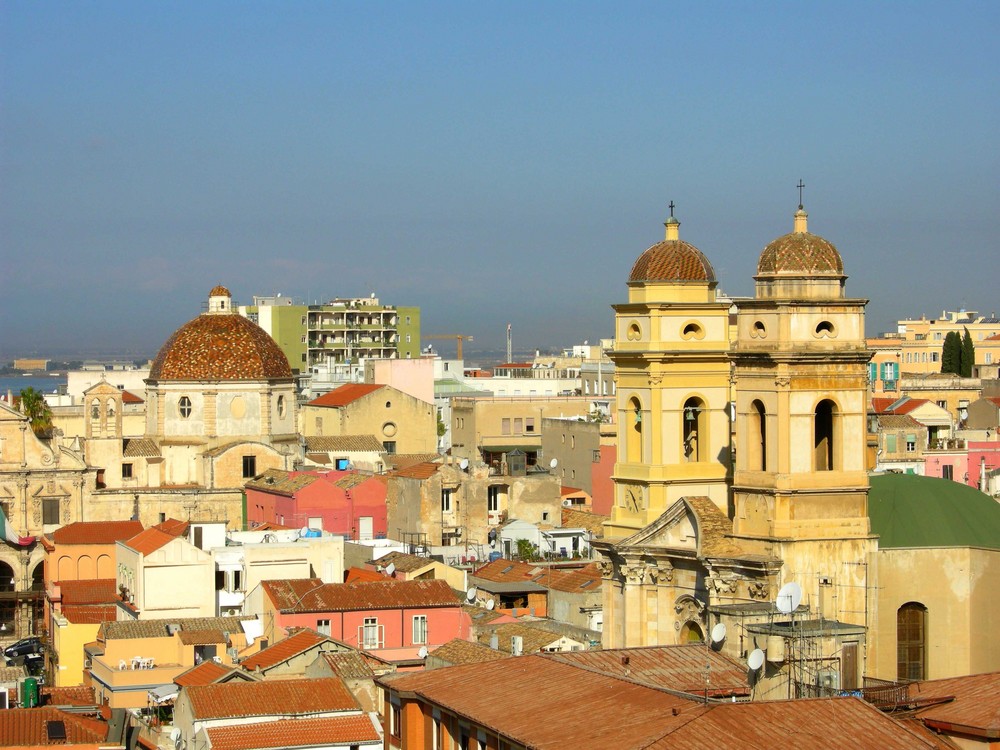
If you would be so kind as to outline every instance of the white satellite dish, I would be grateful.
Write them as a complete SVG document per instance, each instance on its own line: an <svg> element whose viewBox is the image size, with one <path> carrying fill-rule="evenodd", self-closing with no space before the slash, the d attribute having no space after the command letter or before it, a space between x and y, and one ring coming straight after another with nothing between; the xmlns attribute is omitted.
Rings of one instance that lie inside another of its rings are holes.
<svg viewBox="0 0 1000 750"><path fill-rule="evenodd" d="M470 587L466 593L468 602L473 602L476 597L476 587Z"/></svg>
<svg viewBox="0 0 1000 750"><path fill-rule="evenodd" d="M301 537L305 537L309 531L309 527L307 526L303 526L299 531L299 536Z"/></svg>
<svg viewBox="0 0 1000 750"><path fill-rule="evenodd" d="M764 651L758 648L750 653L747 664L750 669L754 671L758 670L763 666L765 658Z"/></svg>
<svg viewBox="0 0 1000 750"><path fill-rule="evenodd" d="M428 656L428 650L426 646L421 646L419 650L418 649L418 654L419 658L424 659Z"/></svg>
<svg viewBox="0 0 1000 750"><path fill-rule="evenodd" d="M394 563L390 562L386 567L384 571L386 575L390 577L394 574L396 569Z"/></svg>
<svg viewBox="0 0 1000 750"><path fill-rule="evenodd" d="M552 458L549 464L551 469L555 469L558 465L558 459L554 458Z"/></svg>
<svg viewBox="0 0 1000 750"><path fill-rule="evenodd" d="M495 601L491 597L486 603L486 609L489 610L493 610L495 606Z"/></svg>
<svg viewBox="0 0 1000 750"><path fill-rule="evenodd" d="M460 468L464 471L468 468L469 464L469 460L466 458L462 458L459 463Z"/></svg>
<svg viewBox="0 0 1000 750"><path fill-rule="evenodd" d="M779 611L786 614L792 613L798 608L801 603L802 597L802 591L800 585L794 582L789 582L780 588L776 601L776 606Z"/></svg>
<svg viewBox="0 0 1000 750"><path fill-rule="evenodd" d="M711 638L712 642L717 644L722 642L726 637L727 630L725 624L720 622L713 627L711 631Z"/></svg>

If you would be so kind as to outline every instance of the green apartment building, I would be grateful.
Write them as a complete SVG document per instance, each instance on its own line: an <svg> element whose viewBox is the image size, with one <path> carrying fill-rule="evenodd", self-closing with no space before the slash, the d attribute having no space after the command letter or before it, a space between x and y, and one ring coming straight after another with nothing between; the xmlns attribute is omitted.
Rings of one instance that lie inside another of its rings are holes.
<svg viewBox="0 0 1000 750"><path fill-rule="evenodd" d="M356 363L363 358L416 358L420 356L420 308L383 305L376 297L337 299L318 305L302 305L280 296L255 298L252 306L239 306L239 312L255 322L271 335L288 358L293 371L304 372L329 360L336 364Z"/></svg>

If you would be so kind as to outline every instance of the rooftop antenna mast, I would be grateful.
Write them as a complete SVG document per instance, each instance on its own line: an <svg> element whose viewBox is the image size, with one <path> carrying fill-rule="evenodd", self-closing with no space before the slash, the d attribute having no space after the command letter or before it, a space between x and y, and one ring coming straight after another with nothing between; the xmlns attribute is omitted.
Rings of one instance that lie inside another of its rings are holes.
<svg viewBox="0 0 1000 750"><path fill-rule="evenodd" d="M506 339L506 360L507 364L512 364L512 346L511 325L509 322L507 326Z"/></svg>

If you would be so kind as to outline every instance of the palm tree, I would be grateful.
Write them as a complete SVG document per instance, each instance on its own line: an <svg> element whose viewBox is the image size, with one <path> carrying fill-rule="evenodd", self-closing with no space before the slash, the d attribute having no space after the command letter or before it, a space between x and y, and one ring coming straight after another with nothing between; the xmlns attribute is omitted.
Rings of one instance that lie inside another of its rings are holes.
<svg viewBox="0 0 1000 750"><path fill-rule="evenodd" d="M32 387L28 387L21 390L17 399L20 410L30 419L33 432L39 436L47 436L52 428L52 413L44 398L43 394Z"/></svg>

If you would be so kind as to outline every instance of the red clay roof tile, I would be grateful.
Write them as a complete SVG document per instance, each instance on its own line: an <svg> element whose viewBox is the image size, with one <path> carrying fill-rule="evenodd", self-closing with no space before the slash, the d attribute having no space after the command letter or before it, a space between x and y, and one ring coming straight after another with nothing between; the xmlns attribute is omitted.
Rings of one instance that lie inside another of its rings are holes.
<svg viewBox="0 0 1000 750"><path fill-rule="evenodd" d="M272 580L261 583L265 592L278 609L287 612L318 612L349 611L422 607L459 607L459 599L445 580L427 580L401 581L389 579L375 582L344 584L319 584L309 588L309 580Z"/></svg>
<svg viewBox="0 0 1000 750"><path fill-rule="evenodd" d="M209 660L202 663L182 673L174 678L174 683L181 687L196 685L206 685L214 683L220 678L230 673L232 669L217 663L215 661Z"/></svg>
<svg viewBox="0 0 1000 750"><path fill-rule="evenodd" d="M329 642L330 638L305 628L279 641L244 660L241 665L245 670L252 671L258 669L268 669L305 652L325 642Z"/></svg>
<svg viewBox="0 0 1000 750"><path fill-rule="evenodd" d="M48 722L57 721L64 723L66 739L59 745L88 744L103 744L107 736L107 725L103 722L64 712L49 706L32 708L14 708L0 711L0 736L3 746L25 747L23 746L46 747L55 744L48 739Z"/></svg>
<svg viewBox="0 0 1000 750"><path fill-rule="evenodd" d="M340 745L344 746L375 743L381 748L381 735L367 714L311 719L295 719L206 729L212 750L234 750L307 747Z"/></svg>
<svg viewBox="0 0 1000 750"><path fill-rule="evenodd" d="M311 401L306 405L313 406L339 408L348 405L352 402L384 387L379 384L359 384L345 384Z"/></svg>
<svg viewBox="0 0 1000 750"><path fill-rule="evenodd" d="M150 528L138 534L125 542L126 546L144 555L148 555L164 546L175 539L176 537L154 528Z"/></svg>
<svg viewBox="0 0 1000 750"><path fill-rule="evenodd" d="M52 539L57 544L113 544L117 541L129 539L142 532L143 527L140 521L107 521L77 522L69 524L58 529L52 533Z"/></svg>
<svg viewBox="0 0 1000 750"><path fill-rule="evenodd" d="M69 581L59 581L63 605L114 604L117 600L116 579L101 579Z"/></svg>

